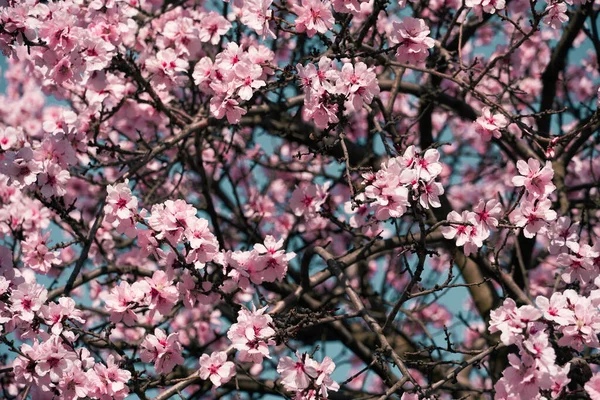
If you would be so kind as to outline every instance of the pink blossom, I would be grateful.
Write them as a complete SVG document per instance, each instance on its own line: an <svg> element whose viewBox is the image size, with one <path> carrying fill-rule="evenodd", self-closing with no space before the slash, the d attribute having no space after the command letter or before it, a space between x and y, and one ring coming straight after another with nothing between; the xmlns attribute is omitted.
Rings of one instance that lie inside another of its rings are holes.
<svg viewBox="0 0 600 400"><path fill-rule="evenodd" d="M52 382L58 382L66 371L71 368L75 355L75 354L67 351L58 336L53 336L40 346L35 369L36 373L40 376L44 376L47 374Z"/></svg>
<svg viewBox="0 0 600 400"><path fill-rule="evenodd" d="M296 361L289 357L282 357L277 366L277 372L281 375L282 379L281 383L288 391L301 391L308 388L312 380L317 378L318 374L314 365L309 365L306 361L309 355L305 354L301 355L297 353L296 355L297 359Z"/></svg>
<svg viewBox="0 0 600 400"><path fill-rule="evenodd" d="M498 220L500 219L501 211L501 205L498 200L493 199L486 201L482 200L475 206L473 210L475 222L480 230L489 232L490 230L494 230L498 225Z"/></svg>
<svg viewBox="0 0 600 400"><path fill-rule="evenodd" d="M238 106L239 102L233 99L229 98L222 98L214 97L210 103L210 109L215 118L221 119L225 116L230 124L236 124L240 121L242 116L246 114L246 110Z"/></svg>
<svg viewBox="0 0 600 400"><path fill-rule="evenodd" d="M557 1L551 1L548 5L544 11L545 15L543 22L548 25L554 29L559 29L563 23L568 22L569 19L566 13L567 11L567 6L565 2Z"/></svg>
<svg viewBox="0 0 600 400"><path fill-rule="evenodd" d="M554 173L551 162L547 161L544 167L540 169L540 163L537 159L530 158L526 164L522 159L517 162L517 167L521 176L516 176L512 178L513 185L520 187L524 186L529 194L532 198L545 198L557 188L552 184L552 180Z"/></svg>
<svg viewBox="0 0 600 400"><path fill-rule="evenodd" d="M34 159L34 151L29 147L24 147L17 151L18 152L10 151L6 152L3 159L0 159L0 173L9 176L9 185L13 182L17 182L19 187L30 185L36 182L37 176L42 170L42 163Z"/></svg>
<svg viewBox="0 0 600 400"><path fill-rule="evenodd" d="M254 249L263 257L264 269L260 273L262 276L262 282L273 282L277 280L281 281L286 276L289 261L297 255L293 252L286 253L286 252L282 247L284 242L283 239L276 241L274 237L268 234L265 238L264 244L255 244Z"/></svg>
<svg viewBox="0 0 600 400"><path fill-rule="evenodd" d="M137 198L133 196L128 184L128 180L124 180L126 181L115 185L107 185L107 194L106 203L104 209L105 214L108 221L111 222L117 218L123 220L128 219L137 214L138 202Z"/></svg>
<svg viewBox="0 0 600 400"><path fill-rule="evenodd" d="M269 22L272 17L272 11L270 8L273 0L245 0L242 11L241 22L255 31L264 38L268 36L275 39L275 33L269 28Z"/></svg>
<svg viewBox="0 0 600 400"><path fill-rule="evenodd" d="M480 7L487 13L493 14L500 10L504 9L506 5L505 0L466 0L465 5L468 7Z"/></svg>
<svg viewBox="0 0 600 400"><path fill-rule="evenodd" d="M156 328L153 335L147 335L141 345L140 357L143 362L154 362L154 367L157 373L164 374L171 372L176 365L182 365L184 360L181 354L182 350L177 333L172 333L167 336L163 330Z"/></svg>
<svg viewBox="0 0 600 400"><path fill-rule="evenodd" d="M75 301L69 297L62 297L58 299L58 303L51 302L46 306L42 306L41 312L47 324L52 327L51 330L54 335L60 335L64 328L64 323L67 321L83 323L85 322L82 311L77 309Z"/></svg>
<svg viewBox="0 0 600 400"><path fill-rule="evenodd" d="M292 7L293 12L296 13L297 17L295 23L297 32L306 32L308 37L312 37L317 33L325 34L328 30L332 29L335 21L331 9L331 5L328 1L314 0L301 0L301 5L294 4Z"/></svg>
<svg viewBox="0 0 600 400"><path fill-rule="evenodd" d="M168 277L164 271L155 271L151 278L145 278L146 286L150 289L144 295L148 302L151 311L150 316L154 315L154 312L158 312L164 316L168 315L179 298L179 293L176 287Z"/></svg>
<svg viewBox="0 0 600 400"><path fill-rule="evenodd" d="M550 244L548 249L551 254L556 254L567 251L568 249L573 248L578 245L579 236L577 232L579 224L577 223L571 223L571 219L565 215L550 224L547 230L547 234L550 240Z"/></svg>
<svg viewBox="0 0 600 400"><path fill-rule="evenodd" d="M100 362L94 365L94 371L98 379L94 389L94 395L100 397L121 400L125 398L129 392L128 386L126 384L131 377L131 373L129 371L119 368L119 367L113 355L109 355L106 361L106 365Z"/></svg>
<svg viewBox="0 0 600 400"><path fill-rule="evenodd" d="M550 222L556 219L557 215L555 211L550 209L552 204L550 200L547 199L543 200L537 200L534 202L526 200L522 202L519 208L512 214L514 222L516 226L524 228L523 232L526 238L532 238Z"/></svg>
<svg viewBox="0 0 600 400"><path fill-rule="evenodd" d="M108 293L102 295L107 311L111 312L110 320L115 323L122 321L126 324L131 326L137 321L138 317L134 310L138 307L145 303L149 290L147 282L135 282L132 286L128 282L122 281L119 285L114 288Z"/></svg>
<svg viewBox="0 0 600 400"><path fill-rule="evenodd" d="M40 187L40 191L44 197L49 198L53 196L62 197L67 193L66 189L66 185L70 177L69 172L53 162L48 162L44 164L42 172L38 175L37 180Z"/></svg>
<svg viewBox="0 0 600 400"><path fill-rule="evenodd" d="M237 322L230 327L227 336L237 350L239 350L239 357L241 361L245 362L262 363L263 357L270 358L268 346L272 346L276 343L270 338L275 335L274 329L270 326L273 322L272 318L268 315L264 313L267 307L252 311L245 309L239 310Z"/></svg>
<svg viewBox="0 0 600 400"><path fill-rule="evenodd" d="M463 213L459 214L455 211L453 211L448 214L447 219L450 225L442 227L442 233L445 238L450 240L452 239L456 239L456 246L463 246L469 239L470 233L472 226L475 222L473 214L467 211L463 211Z"/></svg>
<svg viewBox="0 0 600 400"><path fill-rule="evenodd" d="M536 305L544 314L544 318L554 322L560 325L568 325L572 321L574 316L573 311L568 308L567 299L560 293L553 293L550 299L543 296L538 296L536 299Z"/></svg>
<svg viewBox="0 0 600 400"><path fill-rule="evenodd" d="M230 22L226 20L223 16L213 11L211 11L201 19L199 34L199 38L201 42L211 42L214 46L218 44L222 36L226 34L232 26Z"/></svg>
<svg viewBox="0 0 600 400"><path fill-rule="evenodd" d="M79 360L75 360L72 364L71 368L64 372L58 384L58 386L61 392L61 398L68 400L74 400L86 397L89 393L90 381L90 377L92 374L85 372L79 362Z"/></svg>
<svg viewBox="0 0 600 400"><path fill-rule="evenodd" d="M60 263L59 255L59 251L50 251L48 244L50 234L48 233L42 236L37 233L28 236L28 240L22 243L23 254L22 259L25 265L34 270L45 275L49 272L53 265L56 265Z"/></svg>
<svg viewBox="0 0 600 400"><path fill-rule="evenodd" d="M263 73L262 68L258 65L245 62L240 62L234 66L234 71L239 81L238 97L243 100L250 100L253 94L257 89L266 85L266 84L263 80L259 79Z"/></svg>
<svg viewBox="0 0 600 400"><path fill-rule="evenodd" d="M179 84L185 81L185 77L179 74L186 71L189 65L185 60L181 59L173 49L167 49L165 50L161 50L153 57L146 61L146 67L151 76L151 80L160 88L164 88L169 87L174 84Z"/></svg>
<svg viewBox="0 0 600 400"><path fill-rule="evenodd" d="M308 91L305 98L303 113L303 119L306 121L312 121L318 129L326 129L331 124L335 124L339 122L337 114L338 110L338 105L333 101L330 94L324 87L320 87L317 91Z"/></svg>
<svg viewBox="0 0 600 400"><path fill-rule="evenodd" d="M354 65L350 63L345 63L342 68L337 83L337 93L344 94L347 98L346 107L348 111L353 111L357 112L361 110L363 103L370 104L375 96L379 95L380 90L373 66L369 68L364 62L359 62Z"/></svg>
<svg viewBox="0 0 600 400"><path fill-rule="evenodd" d="M227 361L227 353L223 352L213 352L210 356L207 354L203 354L200 358L200 367L199 374L200 378L205 380L209 378L215 387L219 387L231 380L235 375L235 365L232 361Z"/></svg>
<svg viewBox="0 0 600 400"><path fill-rule="evenodd" d="M562 253L557 257L557 263L561 266L565 267L565 271L561 276L566 283L571 283L577 280L581 283L585 283L590 282L595 275L594 266L594 261L600 254L600 253L595 251L592 247L586 244L580 246L579 244L574 244L572 250L574 254Z"/></svg>
<svg viewBox="0 0 600 400"><path fill-rule="evenodd" d="M499 139L501 136L500 130L504 128L508 125L508 121L504 115L500 114L492 114L490 107L484 107L482 110L482 115L473 123L475 127L475 131L481 136L484 141L490 141L492 136Z"/></svg>
<svg viewBox="0 0 600 400"><path fill-rule="evenodd" d="M327 197L327 191L329 184L322 186L312 184L305 186L296 188L292 194L290 201L290 205L294 214L297 216L303 216L306 218L311 218L317 215L325 201Z"/></svg>
<svg viewBox="0 0 600 400"><path fill-rule="evenodd" d="M410 17L404 17L401 22L394 22L392 26L392 33L390 36L390 42L398 46L396 53L397 60L403 63L416 64L423 62L428 57L429 53L428 49L434 47L434 40L429 37L430 30L423 19L418 19Z"/></svg>
<svg viewBox="0 0 600 400"><path fill-rule="evenodd" d="M36 283L22 283L12 292L11 297L12 304L10 308L11 312L17 315L21 320L31 322L36 315L40 310L47 298L47 290L42 286Z"/></svg>
<svg viewBox="0 0 600 400"><path fill-rule="evenodd" d="M600 373L599 375L598 373L593 375L591 379L585 384L584 388L585 390L592 400L600 400Z"/></svg>

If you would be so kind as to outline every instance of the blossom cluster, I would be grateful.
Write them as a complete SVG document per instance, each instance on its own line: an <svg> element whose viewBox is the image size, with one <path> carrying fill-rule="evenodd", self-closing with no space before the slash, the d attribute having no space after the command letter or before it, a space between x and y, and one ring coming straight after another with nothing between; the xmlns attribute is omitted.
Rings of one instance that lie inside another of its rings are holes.
<svg viewBox="0 0 600 400"><path fill-rule="evenodd" d="M402 156L396 157L381 165L381 169L374 174L368 174L364 176L363 184L365 184L365 197L370 208L374 209L374 215L377 220L383 221L388 219L401 217L411 206L411 202L417 201L425 209L432 207L437 208L441 206L439 196L445 192L441 183L435 181L436 177L442 173L443 166L439 161L440 155L438 149L430 149L421 154L413 146L409 146Z"/></svg>
<svg viewBox="0 0 600 400"><path fill-rule="evenodd" d="M307 354L296 353L296 360L286 356L281 358L277 366L277 371L281 376L282 385L288 390L296 394L294 399L301 400L307 400L326 399L328 395L328 391L338 391L340 385L332 379L331 376L335 369L335 364L331 358L326 356L322 362L318 362Z"/></svg>
<svg viewBox="0 0 600 400"><path fill-rule="evenodd" d="M322 57L316 66L312 63L306 65L298 64L296 67L301 85L304 90L304 102L303 117L305 121L313 121L318 128L325 129L330 124L339 123L339 117L340 105L344 106L344 115L361 111L363 104L371 104L374 97L378 95L380 91L374 67L369 67L363 62L356 63L346 62L338 69L335 62L327 57ZM343 102L337 100L341 95Z"/></svg>

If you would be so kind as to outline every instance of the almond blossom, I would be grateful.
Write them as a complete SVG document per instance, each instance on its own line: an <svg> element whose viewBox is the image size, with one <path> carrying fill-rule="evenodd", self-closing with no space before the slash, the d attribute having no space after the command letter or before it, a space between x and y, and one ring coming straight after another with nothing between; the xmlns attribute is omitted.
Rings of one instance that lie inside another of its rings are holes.
<svg viewBox="0 0 600 400"><path fill-rule="evenodd" d="M521 159L517 163L518 172L522 175L513 177L512 184L518 187L525 187L529 196L532 198L545 198L556 189L552 182L554 172L551 164L548 160L542 168L540 162L535 159L529 159L527 163Z"/></svg>
<svg viewBox="0 0 600 400"><path fill-rule="evenodd" d="M300 0L300 4L293 4L293 10L297 15L296 22L296 30L299 32L306 32L308 37L312 37L317 33L324 34L333 27L334 19L331 10L331 6L328 1L314 0Z"/></svg>
<svg viewBox="0 0 600 400"><path fill-rule="evenodd" d="M142 349L140 353L140 357L143 362L154 362L154 367L157 373L164 374L171 372L176 365L182 365L184 360L181 354L182 350L181 346L179 342L177 333L166 334L162 329L156 328L153 335L147 335L141 345Z"/></svg>
<svg viewBox="0 0 600 400"><path fill-rule="evenodd" d="M239 350L238 356L241 362L246 362L261 363L264 358L270 358L269 351L269 346L273 346L275 343L271 338L275 333L274 329L270 326L273 322L272 318L265 313L267 307L256 310L255 308L251 311L246 309L239 310L237 322L231 326L227 333L229 339L237 350Z"/></svg>
<svg viewBox="0 0 600 400"><path fill-rule="evenodd" d="M204 353L200 358L200 367L199 374L200 378L205 380L209 379L215 387L219 387L228 382L235 374L235 365L232 361L227 361L227 354L224 352L214 352L210 355Z"/></svg>
<svg viewBox="0 0 600 400"><path fill-rule="evenodd" d="M401 63L416 64L423 62L429 55L429 49L434 47L434 40L429 37L430 30L424 20L408 17L404 17L400 23L394 22L392 26L392 33L390 36L390 42L398 47L396 51L396 57Z"/></svg>
<svg viewBox="0 0 600 400"><path fill-rule="evenodd" d="M496 138L501 138L501 130L505 128L508 124L508 121L504 115L500 114L492 114L490 107L484 107L482 110L482 114L474 123L475 127L475 131L480 135L483 141L490 141L492 136Z"/></svg>

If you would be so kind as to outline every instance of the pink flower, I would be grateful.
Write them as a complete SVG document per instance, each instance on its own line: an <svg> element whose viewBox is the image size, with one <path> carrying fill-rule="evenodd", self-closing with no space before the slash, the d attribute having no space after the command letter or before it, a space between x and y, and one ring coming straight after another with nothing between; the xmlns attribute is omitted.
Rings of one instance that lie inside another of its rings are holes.
<svg viewBox="0 0 600 400"><path fill-rule="evenodd" d="M147 363L154 361L154 367L157 373L164 374L171 372L176 365L182 365L184 360L181 354L182 350L177 333L171 333L168 337L163 330L156 328L153 335L147 335L141 345L140 357L142 361Z"/></svg>
<svg viewBox="0 0 600 400"><path fill-rule="evenodd" d="M524 186L529 194L530 198L545 198L557 188L552 184L552 180L554 173L551 162L547 161L544 167L540 169L540 163L537 159L530 158L526 164L522 159L517 162L517 167L521 176L516 176L512 178L512 182L516 187L520 187Z"/></svg>
<svg viewBox="0 0 600 400"><path fill-rule="evenodd" d="M214 352L210 355L204 354L199 358L200 366L199 375L202 380L210 379L215 387L219 387L230 380L235 376L235 365L232 361L227 361L227 353L220 351L222 352Z"/></svg>
<svg viewBox="0 0 600 400"><path fill-rule="evenodd" d="M128 184L128 180L124 180L126 181L115 185L107 185L107 194L106 203L104 209L105 214L108 221L111 222L117 218L122 220L130 218L137 214L138 202L137 198L133 196Z"/></svg>
<svg viewBox="0 0 600 400"><path fill-rule="evenodd" d="M486 202L482 200L474 207L473 211L475 222L480 230L489 232L490 230L494 230L498 225L498 221L500 217L501 213L501 205L497 199L493 199Z"/></svg>
<svg viewBox="0 0 600 400"><path fill-rule="evenodd" d="M100 362L94 365L94 371L98 379L95 389L95 396L120 400L124 399L129 392L128 386L126 384L131 377L131 373L128 370L120 369L114 357L111 353L106 360L106 365Z"/></svg>
<svg viewBox="0 0 600 400"><path fill-rule="evenodd" d="M471 229L472 228L469 224L475 224L473 213L464 210L461 215L454 211L453 211L448 214L447 218L449 225L442 228L443 237L449 240L456 239L456 246L462 246L469 240Z"/></svg>
<svg viewBox="0 0 600 400"><path fill-rule="evenodd" d="M301 5L294 4L292 7L292 11L298 15L295 21L297 33L306 32L308 37L312 37L317 33L325 34L328 30L332 29L335 21L331 9L331 4L327 1L322 2L321 0L301 0Z"/></svg>
<svg viewBox="0 0 600 400"><path fill-rule="evenodd" d="M272 11L270 8L273 0L245 0L242 11L241 22L255 31L264 38L268 36L274 39L276 38L275 33L269 28L269 22L272 17Z"/></svg>
<svg viewBox="0 0 600 400"><path fill-rule="evenodd" d="M230 22L221 15L213 11L211 11L201 19L199 33L199 38L201 42L209 42L214 45L218 44L222 36L226 34L232 26Z"/></svg>
<svg viewBox="0 0 600 400"><path fill-rule="evenodd" d="M246 110L238 106L240 104L236 100L229 98L223 98L213 97L210 102L210 110L214 117L218 119L222 119L225 115L230 124L236 124L240 121L242 116L246 114Z"/></svg>
<svg viewBox="0 0 600 400"><path fill-rule="evenodd" d="M262 68L258 65L247 62L240 62L234 66L234 72L239 81L238 97L243 100L250 100L257 89L266 85L264 81L260 79L263 73Z"/></svg>
<svg viewBox="0 0 600 400"><path fill-rule="evenodd" d="M155 271L152 278L145 278L149 291L145 292L145 297L149 303L150 314L152 317L157 310L162 316L167 316L171 311L173 307L179 299L179 293L176 287L171 280L170 281L164 271Z"/></svg>
<svg viewBox="0 0 600 400"><path fill-rule="evenodd" d="M569 346L578 351L582 351L585 345L592 347L599 347L600 345L596 332L600 327L600 314L597 308L593 306L588 298L578 296L573 291L573 296L576 299L571 306L573 310L574 314L573 318L568 326L561 326L561 331L563 335L558 341L559 346Z"/></svg>
<svg viewBox="0 0 600 400"><path fill-rule="evenodd" d="M439 161L440 155L438 150L434 149L429 149L421 156L415 157L415 161L414 168L416 172L417 178L423 180L427 182L437 177L442 171L442 166Z"/></svg>
<svg viewBox="0 0 600 400"><path fill-rule="evenodd" d="M567 6L565 2L557 1L549 2L544 12L546 14L543 20L544 23L548 25L554 29L560 29L563 23L568 22L569 19L567 15Z"/></svg>
<svg viewBox="0 0 600 400"><path fill-rule="evenodd" d="M205 263L212 261L219 251L219 246L216 236L208 229L208 221L203 218L191 218L185 231L185 236L192 250L188 255L189 261L187 259L186 262L191 262L193 256L193 261L197 263L196 267L203 267Z"/></svg>
<svg viewBox="0 0 600 400"><path fill-rule="evenodd" d="M306 364L312 367L316 370L317 376L315 383L319 390L318 391L323 398L327 398L328 394L327 390L338 391L340 387L338 383L334 381L331 377L335 369L335 364L331 358L326 356L321 363L316 361L311 358L306 358Z"/></svg>
<svg viewBox="0 0 600 400"><path fill-rule="evenodd" d="M511 389L511 393L518 393L521 398L533 399L538 395L540 390L546 390L550 388L552 382L548 373L542 372L533 366L525 364L514 354L508 354L510 365L503 373L506 383Z"/></svg>
<svg viewBox="0 0 600 400"><path fill-rule="evenodd" d="M598 374L593 375L591 379L585 384L584 388L592 400L600 400L600 373L596 373Z"/></svg>
<svg viewBox="0 0 600 400"><path fill-rule="evenodd" d="M17 151L18 152L10 151L6 152L3 159L0 159L0 173L7 175L9 179L8 183L17 182L19 187L22 187L30 185L36 182L37 176L42 170L42 163L35 160L35 155L33 150L29 147L24 147Z"/></svg>
<svg viewBox="0 0 600 400"><path fill-rule="evenodd" d="M180 58L174 50L169 48L170 49L162 50L156 53L156 56L151 58L146 61L146 68L151 75L151 80L161 89L170 87L175 84L177 85L183 83L185 80L185 76L179 74L186 71L188 67L188 62Z"/></svg>
<svg viewBox="0 0 600 400"><path fill-rule="evenodd" d="M36 361L35 371L40 376L44 376L47 374L52 382L58 382L66 371L71 368L73 361L76 356L73 352L68 352L58 336L52 336L40 346L38 355Z"/></svg>
<svg viewBox="0 0 600 400"><path fill-rule="evenodd" d="M42 286L36 283L22 283L12 292L11 299L12 303L10 310L20 318L21 320L29 322L33 321L34 316L38 313L45 302L47 298L47 290Z"/></svg>
<svg viewBox="0 0 600 400"><path fill-rule="evenodd" d="M0 130L0 149L5 151L10 149L17 145L17 143L24 139L24 133L22 128L15 128L9 126Z"/></svg>
<svg viewBox="0 0 600 400"><path fill-rule="evenodd" d="M92 374L86 373L83 369L79 360L75 360L72 365L71 368L64 372L58 384L60 391L61 398L68 400L74 400L84 398L88 395L90 384Z"/></svg>
<svg viewBox="0 0 600 400"><path fill-rule="evenodd" d="M516 226L524 228L523 231L524 236L528 238L532 238L550 222L556 219L557 213L549 208L553 205L549 199L541 200L542 201L537 200L534 202L526 200L522 202L519 208L513 212L513 219Z"/></svg>
<svg viewBox="0 0 600 400"><path fill-rule="evenodd" d="M306 354L301 355L297 353L296 356L299 359L295 361L291 358L286 356L281 358L277 366L277 371L282 377L281 383L288 391L301 391L308 388L310 385L312 380L317 378L318 374L315 367L306 363L306 359L310 357Z"/></svg>
<svg viewBox="0 0 600 400"><path fill-rule="evenodd" d="M308 91L305 96L303 113L302 115L304 120L313 122L318 129L326 129L330 124L334 124L340 122L337 116L338 106L332 99L331 95L324 87L320 87L317 91Z"/></svg>
<svg viewBox="0 0 600 400"><path fill-rule="evenodd" d="M134 309L144 304L149 291L147 282L135 282L132 286L128 282L122 281L118 286L114 288L107 294L102 294L106 309L111 313L110 319L114 324L122 320L126 324L130 326L134 325L138 317L135 313Z"/></svg>
<svg viewBox="0 0 600 400"><path fill-rule="evenodd" d="M353 111L357 112L362 109L363 103L370 104L375 96L379 95L380 90L374 69L374 67L368 67L364 62L359 62L354 65L351 63L345 63L340 72L339 79L337 79L337 92L347 96L346 107L348 112Z"/></svg>
<svg viewBox="0 0 600 400"><path fill-rule="evenodd" d="M568 325L573 322L574 315L573 311L569 309L566 297L559 293L553 293L550 299L543 296L538 296L536 299L536 305L544 314L544 318L564 326Z"/></svg>
<svg viewBox="0 0 600 400"><path fill-rule="evenodd" d="M504 128L508 125L508 121L504 115L500 114L492 114L490 107L484 107L482 110L482 115L473 123L475 127L475 131L479 134L484 141L490 141L492 136L496 138L501 138L501 134L500 130Z"/></svg>
<svg viewBox="0 0 600 400"><path fill-rule="evenodd" d="M578 245L579 235L577 234L579 223L571 223L571 219L566 216L562 216L548 226L547 233L548 237L550 240L550 244L548 248L549 252L554 255L561 252L565 252L569 249L573 248Z"/></svg>
<svg viewBox="0 0 600 400"><path fill-rule="evenodd" d="M600 254L597 252L590 246L586 244L582 245L574 244L572 250L574 254L562 253L557 257L557 263L561 266L565 267L565 271L561 276L566 283L571 283L576 280L582 283L588 283L597 275L594 266L594 261Z"/></svg>
<svg viewBox="0 0 600 400"><path fill-rule="evenodd" d="M410 17L404 17L401 22L393 22L392 27L392 33L390 36L390 42L397 45L396 57L401 63L417 64L422 62L428 57L429 53L428 49L433 48L435 41L429 37L430 30L423 19L418 19Z"/></svg>
<svg viewBox="0 0 600 400"><path fill-rule="evenodd" d="M171 244L176 245L181 241L186 230L196 219L197 210L183 200L180 199L176 200L168 200L163 203L155 204L152 208L148 223L155 231L160 232L156 238L159 239L167 239Z"/></svg>
<svg viewBox="0 0 600 400"><path fill-rule="evenodd" d="M273 322L272 318L264 313L267 307L261 309L252 311L245 309L239 310L237 322L230 327L227 336L235 348L240 351L239 355L239 359L244 362L262 363L263 357L270 358L268 346L272 346L276 343L270 338L275 335L274 329L270 326Z"/></svg>
<svg viewBox="0 0 600 400"><path fill-rule="evenodd" d="M42 307L42 314L47 324L52 327L51 330L54 335L60 335L64 328L63 323L69 320L84 323L83 312L77 309L75 301L69 297L62 297L58 299L58 303L52 302L48 305Z"/></svg>
<svg viewBox="0 0 600 400"><path fill-rule="evenodd" d="M295 188L290 201L290 205L293 212L296 216L303 216L306 218L311 218L317 216L322 206L325 202L329 185L321 186L313 184Z"/></svg>
<svg viewBox="0 0 600 400"><path fill-rule="evenodd" d="M60 259L58 257L60 253L57 251L50 251L48 247L47 248L50 233L48 232L42 236L37 233L30 235L25 242L22 242L22 248L23 254L22 259L25 265L37 272L44 274L47 274L53 266L60 263Z"/></svg>
<svg viewBox="0 0 600 400"><path fill-rule="evenodd" d="M40 191L44 197L49 198L53 196L62 197L67 193L66 188L67 183L70 178L69 172L53 162L45 162L42 172L38 175L37 180L38 184L40 187Z"/></svg>
<svg viewBox="0 0 600 400"><path fill-rule="evenodd" d="M282 281L285 276L287 271L289 261L297 255L293 252L286 253L282 248L284 242L283 239L276 241L274 237L270 235L267 235L263 244L255 244L254 248L262 257L264 265L264 269L260 272L263 282L273 282L276 280Z"/></svg>
<svg viewBox="0 0 600 400"><path fill-rule="evenodd" d="M505 8L506 4L505 0L466 0L465 5L468 7L480 7L487 13L493 14L497 11Z"/></svg>

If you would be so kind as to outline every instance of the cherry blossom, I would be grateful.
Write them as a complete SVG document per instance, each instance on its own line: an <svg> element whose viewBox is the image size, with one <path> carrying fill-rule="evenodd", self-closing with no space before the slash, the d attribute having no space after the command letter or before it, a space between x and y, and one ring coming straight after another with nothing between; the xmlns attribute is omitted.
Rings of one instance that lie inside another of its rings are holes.
<svg viewBox="0 0 600 400"><path fill-rule="evenodd" d="M399 61L403 63L409 63L414 64L423 62L429 56L429 49L434 46L434 40L429 37L430 30L424 20L408 17L404 17L400 23L393 22L392 33L390 36L390 42L398 47L396 51L396 56Z"/></svg>
<svg viewBox="0 0 600 400"><path fill-rule="evenodd" d="M512 184L518 187L525 187L528 194L534 198L545 198L557 188L552 184L552 180L554 173L551 163L548 160L542 168L540 162L535 159L529 159L527 163L521 159L517 163L517 167L521 175L513 177Z"/></svg>
<svg viewBox="0 0 600 400"><path fill-rule="evenodd" d="M200 370L199 374L201 379L209 379L217 388L228 382L235 374L235 365L232 361L227 361L227 354L224 352L214 352L210 355L204 353L200 358Z"/></svg>
<svg viewBox="0 0 600 400"><path fill-rule="evenodd" d="M479 134L484 141L490 141L492 136L496 138L501 138L501 130L505 128L508 124L506 117L501 114L492 114L490 107L484 107L482 110L482 114L474 123L475 127L475 131Z"/></svg>
<svg viewBox="0 0 600 400"><path fill-rule="evenodd" d="M269 346L273 346L275 343L271 338L275 333L274 329L270 326L273 321L269 315L265 314L266 308L251 311L246 309L239 310L237 322L231 326L227 333L229 339L235 348L239 351L238 355L241 361L246 362L261 363L264 358L270 358L269 351Z"/></svg>
<svg viewBox="0 0 600 400"><path fill-rule="evenodd" d="M554 0L539 4L486 0L416 2L349 0L228 0L218 2L141 0L0 1L0 49L3 54L0 122L0 399L32 399L219 398L260 398L264 391L301 400L398 396L405 400L453 398L468 392L487 399L535 399L600 398L599 378L600 320L599 103L598 36L594 29L599 4L584 0Z"/></svg>
<svg viewBox="0 0 600 400"><path fill-rule="evenodd" d="M153 335L147 335L141 345L142 349L140 353L140 357L143 362L154 362L154 367L157 373L165 374L171 372L175 366L183 364L184 360L181 354L182 352L181 344L179 343L177 333L166 334L162 329L156 328Z"/></svg>
<svg viewBox="0 0 600 400"><path fill-rule="evenodd" d="M299 32L306 32L308 37L312 37L317 33L324 34L333 27L334 19L331 10L331 6L328 1L314 0L300 0L300 4L296 4L293 6L293 10L297 15L296 22L296 30Z"/></svg>

